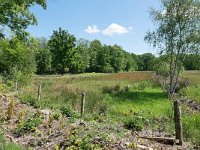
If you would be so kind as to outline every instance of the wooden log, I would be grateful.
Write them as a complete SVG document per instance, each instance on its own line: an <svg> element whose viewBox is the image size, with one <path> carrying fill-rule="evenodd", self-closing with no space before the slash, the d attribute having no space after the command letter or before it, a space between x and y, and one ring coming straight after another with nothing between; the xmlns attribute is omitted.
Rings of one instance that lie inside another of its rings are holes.
<svg viewBox="0 0 200 150"><path fill-rule="evenodd" d="M84 91L82 94L81 107L81 116L82 118L84 114L85 102L86 93Z"/></svg>
<svg viewBox="0 0 200 150"><path fill-rule="evenodd" d="M176 139L180 140L179 141L179 143L177 144L182 145L183 143L183 129L182 125L181 112L180 105L178 100L175 100L174 103L174 119L175 125Z"/></svg>
<svg viewBox="0 0 200 150"><path fill-rule="evenodd" d="M41 94L42 88L41 83L38 87L38 100L41 100Z"/></svg>
<svg viewBox="0 0 200 150"><path fill-rule="evenodd" d="M141 138L150 140L165 144L172 145L174 145L178 142L180 142L174 138L162 137L151 137L141 136L143 137L139 137Z"/></svg>

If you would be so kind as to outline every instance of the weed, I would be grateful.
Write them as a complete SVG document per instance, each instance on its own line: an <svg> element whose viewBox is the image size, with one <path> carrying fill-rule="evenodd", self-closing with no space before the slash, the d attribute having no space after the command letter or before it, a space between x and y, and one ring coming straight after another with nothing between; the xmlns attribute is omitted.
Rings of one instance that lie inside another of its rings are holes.
<svg viewBox="0 0 200 150"><path fill-rule="evenodd" d="M135 131L140 131L142 130L144 125L148 123L148 121L145 117L144 119L143 112L138 112L140 113L133 113L133 116L125 121L124 125L127 129L131 129Z"/></svg>
<svg viewBox="0 0 200 150"><path fill-rule="evenodd" d="M61 115L62 114L58 111L57 111L53 113L53 119L57 120L58 121L60 119Z"/></svg>
<svg viewBox="0 0 200 150"><path fill-rule="evenodd" d="M104 115L105 115L108 109L108 105L105 103L101 103L99 106L99 114Z"/></svg>
<svg viewBox="0 0 200 150"><path fill-rule="evenodd" d="M14 114L14 102L15 101L11 100L8 106L7 111L7 119L10 120Z"/></svg>
<svg viewBox="0 0 200 150"><path fill-rule="evenodd" d="M72 118L76 117L76 113L69 107L61 107L60 109L61 113L67 117Z"/></svg>
<svg viewBox="0 0 200 150"><path fill-rule="evenodd" d="M124 89L125 92L129 92L130 88L129 86L125 86Z"/></svg>
<svg viewBox="0 0 200 150"><path fill-rule="evenodd" d="M21 136L28 132L36 131L35 130L36 128L41 122L42 121L39 113L34 113L36 114L31 115L23 122L17 126L14 130L14 134L17 136Z"/></svg>
<svg viewBox="0 0 200 150"><path fill-rule="evenodd" d="M109 93L110 94L114 92L119 92L121 88L122 87L118 84L117 84L113 86L106 86L102 88L102 92L105 93Z"/></svg>

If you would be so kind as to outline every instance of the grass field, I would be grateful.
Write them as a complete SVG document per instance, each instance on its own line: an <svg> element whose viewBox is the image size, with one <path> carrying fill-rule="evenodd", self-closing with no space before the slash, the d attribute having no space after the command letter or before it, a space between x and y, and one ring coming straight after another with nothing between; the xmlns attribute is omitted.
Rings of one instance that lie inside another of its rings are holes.
<svg viewBox="0 0 200 150"><path fill-rule="evenodd" d="M71 108L76 112L80 111L81 92L86 92L86 118L90 118L89 116L101 113L104 113L112 119L111 120L125 122L132 119L132 113L140 114L148 122L145 122L145 126L159 130L167 132L172 135L174 134L173 116L172 103L161 89L153 80L153 72L134 72L132 73L104 74L98 74L92 73L86 74L58 76L35 76L30 85L25 88L22 97L23 101L31 103L37 107L49 107L53 109L58 109L61 107L66 106ZM199 113L195 115L188 113L183 113L184 134L187 139L200 144L200 132L198 126L200 122ZM200 77L198 72L191 71L183 73L183 77L189 79L191 83L186 92L187 96L194 98L198 101L199 99ZM42 84L42 97L41 101L37 101L37 89L39 84ZM156 126L152 126L156 121ZM185 108L183 107L183 112Z"/></svg>
<svg viewBox="0 0 200 150"><path fill-rule="evenodd" d="M67 75L61 76L57 75L47 76L34 76L29 84L22 88L20 96L22 102L27 103L36 107L49 108L56 110L61 110L62 107L66 106L71 111L76 113L76 117L79 117L81 98L81 93L86 91L86 105L85 120L93 120L94 118L103 119L107 118L116 123L131 125L132 122L138 128L142 127L145 130L152 130L166 133L172 136L174 135L173 112L173 103L167 97L158 84L154 80L154 72L133 72L131 73L103 74L90 73L74 75ZM187 141L191 141L195 144L200 145L200 130L199 126L200 122L200 113L191 111L187 106L183 105L182 109L183 113L183 120L184 136ZM194 99L198 102L200 102L200 72L193 71L183 73L182 77L189 79L190 83L189 87L184 90L187 96ZM37 98L38 85L42 84L42 93L40 102Z"/></svg>

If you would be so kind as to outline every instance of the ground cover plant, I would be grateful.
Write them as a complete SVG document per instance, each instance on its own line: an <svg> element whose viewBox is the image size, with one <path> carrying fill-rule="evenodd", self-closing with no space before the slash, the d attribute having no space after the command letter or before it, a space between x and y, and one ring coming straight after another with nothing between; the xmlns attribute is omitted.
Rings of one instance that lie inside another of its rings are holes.
<svg viewBox="0 0 200 150"><path fill-rule="evenodd" d="M23 89L23 94L20 95L22 102L27 103L27 102L35 107L58 109L68 117L72 117L79 118L81 95L82 92L86 92L86 106L85 119L90 120L103 121L107 117L114 121L120 120L125 128L136 130L145 130L150 129L153 131L166 132L169 136L173 136L175 132L174 130L173 115L173 104L171 100L169 100L166 94L158 84L154 83L155 74L152 72L134 72L132 73L104 74L97 74L93 73L76 75L52 76L35 76L32 81L31 84ZM196 115L193 115L194 112L186 106L183 106L183 124L185 140L190 141L198 145L200 140L199 135L200 132L198 128L199 118L199 112L195 112ZM193 82L194 78L199 80L199 72L186 72L183 74L183 78L189 77L189 81ZM42 86L42 97L40 101L37 100L37 90L40 83ZM195 85L191 83L187 88L186 94L190 93L190 89ZM29 102L31 100L34 102Z"/></svg>

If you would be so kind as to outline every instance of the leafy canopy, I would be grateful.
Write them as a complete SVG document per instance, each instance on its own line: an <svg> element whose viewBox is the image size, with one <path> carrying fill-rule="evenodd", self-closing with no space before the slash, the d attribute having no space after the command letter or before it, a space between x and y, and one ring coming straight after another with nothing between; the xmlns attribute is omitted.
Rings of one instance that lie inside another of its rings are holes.
<svg viewBox="0 0 200 150"><path fill-rule="evenodd" d="M37 23L37 21L33 13L30 12L30 7L31 7L37 4L42 6L45 10L46 8L46 0L0 0L0 26L10 28L14 33L20 37L25 37L29 34L24 30L30 25L36 25ZM3 37L4 35L0 30L0 36Z"/></svg>

